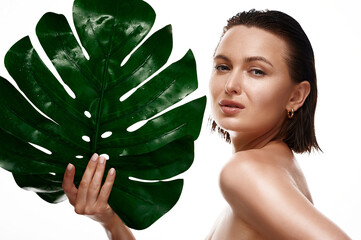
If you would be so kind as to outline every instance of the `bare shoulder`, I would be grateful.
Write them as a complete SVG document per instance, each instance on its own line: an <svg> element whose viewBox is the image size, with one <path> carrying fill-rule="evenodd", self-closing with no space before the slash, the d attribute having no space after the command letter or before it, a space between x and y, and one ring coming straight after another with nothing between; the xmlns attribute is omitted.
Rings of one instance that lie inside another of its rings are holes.
<svg viewBox="0 0 361 240"><path fill-rule="evenodd" d="M220 186L223 194L226 200L229 204L233 212L237 217L251 226L256 231L265 236L271 237L273 239L298 239L294 236L302 236L302 239L350 239L338 227L318 211L299 189L290 173L289 155L276 147L269 147L271 148L257 149L235 153L223 169L220 176Z"/></svg>
<svg viewBox="0 0 361 240"><path fill-rule="evenodd" d="M220 185L225 198L231 205L234 200L239 203L239 200L247 200L252 201L252 197L259 197L256 190L267 188L269 192L272 189L281 189L287 186L291 187L294 184L283 161L279 161L272 150L264 149L254 149L252 150L244 151L235 153L221 171L220 180Z"/></svg>
<svg viewBox="0 0 361 240"><path fill-rule="evenodd" d="M276 157L273 152L268 150L269 149L253 149L251 150L250 150L234 153L225 167L234 167L247 168L251 168L254 170L260 170L259 168L271 170L276 170L275 165L276 162L274 161ZM249 170L251 169L246 169Z"/></svg>
<svg viewBox="0 0 361 240"><path fill-rule="evenodd" d="M288 158L292 158L292 155L287 156L282 148L276 145L271 147L267 147L260 149L252 149L235 153L224 167L221 173L221 184L229 184L236 183L237 185L241 184L241 187L247 188L254 184L260 183L264 181L274 184L281 183L283 184L286 179L290 183L291 181L288 170L290 164L285 163ZM281 182L275 181L280 179L284 181ZM244 188L240 188L241 191Z"/></svg>

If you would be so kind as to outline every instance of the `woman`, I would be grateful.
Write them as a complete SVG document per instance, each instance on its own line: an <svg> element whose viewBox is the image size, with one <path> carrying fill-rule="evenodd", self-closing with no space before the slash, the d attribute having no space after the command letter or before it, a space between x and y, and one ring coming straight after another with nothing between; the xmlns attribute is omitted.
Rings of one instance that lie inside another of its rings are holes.
<svg viewBox="0 0 361 240"><path fill-rule="evenodd" d="M214 119L212 128L217 129L233 146L233 155L221 172L220 179L221 190L229 206L219 218L207 239L350 239L343 231L314 208L311 195L308 189L306 181L292 153L310 152L312 148L319 149L314 132L314 117L317 95L316 77L313 52L310 42L299 24L292 17L277 11L251 11L237 14L229 20L214 55L214 68L210 82L212 109ZM110 170L104 185L100 187L105 165L105 159L95 154L91 158L78 190L73 183L75 168L70 163L64 177L63 188L76 212L87 215L103 224L111 239L134 239L133 235L112 210L107 203L115 175L114 169Z"/></svg>

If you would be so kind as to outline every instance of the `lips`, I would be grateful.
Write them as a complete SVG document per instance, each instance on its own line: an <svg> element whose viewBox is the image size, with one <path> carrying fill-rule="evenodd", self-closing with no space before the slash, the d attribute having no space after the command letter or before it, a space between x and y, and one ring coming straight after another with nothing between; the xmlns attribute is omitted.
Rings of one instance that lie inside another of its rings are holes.
<svg viewBox="0 0 361 240"><path fill-rule="evenodd" d="M237 102L229 100L221 100L219 103L220 106L232 107L237 108L243 109L244 107L243 105Z"/></svg>
<svg viewBox="0 0 361 240"><path fill-rule="evenodd" d="M224 99L219 102L219 105L223 113L224 113L228 115L232 115L237 113L241 111L241 110L245 108L243 105L237 102L229 100Z"/></svg>

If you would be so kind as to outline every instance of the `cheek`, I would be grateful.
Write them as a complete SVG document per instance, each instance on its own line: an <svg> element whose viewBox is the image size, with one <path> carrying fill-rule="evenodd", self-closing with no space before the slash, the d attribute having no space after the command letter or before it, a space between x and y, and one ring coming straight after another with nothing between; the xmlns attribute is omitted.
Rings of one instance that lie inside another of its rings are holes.
<svg viewBox="0 0 361 240"><path fill-rule="evenodd" d="M278 91L274 91L268 89L264 91L260 91L255 94L254 93L253 102L257 104L258 107L267 108L271 110L271 109L278 108L284 108L285 106L285 96L282 92Z"/></svg>
<svg viewBox="0 0 361 240"><path fill-rule="evenodd" d="M290 88L289 84L286 84L287 80L286 80L281 77L278 79L268 79L269 81L255 83L257 84L252 84L252 86L248 86L248 89L251 93L249 97L253 99L250 100L260 105L278 107L284 108L286 106L288 99L290 95Z"/></svg>
<svg viewBox="0 0 361 240"><path fill-rule="evenodd" d="M252 94L249 96L255 111L254 113L260 115L262 119L271 123L275 123L275 121L278 121L284 117L285 112L289 94L288 90L284 86L274 85L273 86L269 85L266 85L259 88L254 88Z"/></svg>
<svg viewBox="0 0 361 240"><path fill-rule="evenodd" d="M219 100L217 100L220 94L223 92L224 86L221 81L216 81L218 80L213 77L210 79L209 86L209 90L211 98L211 104L212 108L215 104L219 104L216 102Z"/></svg>

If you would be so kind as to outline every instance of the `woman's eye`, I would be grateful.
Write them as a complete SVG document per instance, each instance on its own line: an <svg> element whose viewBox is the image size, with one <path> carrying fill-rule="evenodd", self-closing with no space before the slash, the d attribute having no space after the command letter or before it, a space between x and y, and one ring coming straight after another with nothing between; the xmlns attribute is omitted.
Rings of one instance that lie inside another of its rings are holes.
<svg viewBox="0 0 361 240"><path fill-rule="evenodd" d="M253 69L252 68L251 73L256 76L261 76L266 75L264 74L266 73L261 70L257 69Z"/></svg>
<svg viewBox="0 0 361 240"><path fill-rule="evenodd" d="M229 67L226 65L216 65L215 67L216 71L220 71L221 72L229 70Z"/></svg>

